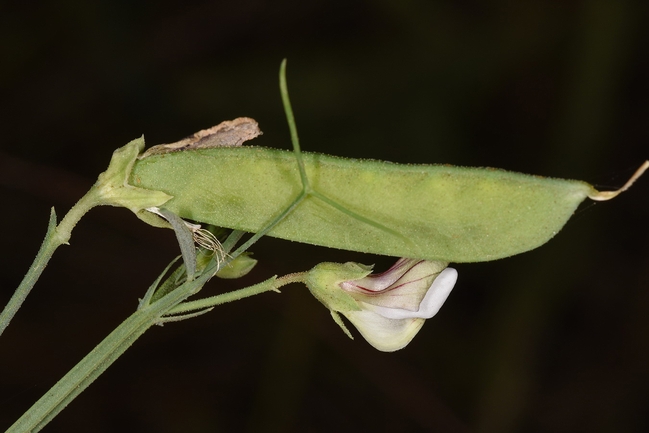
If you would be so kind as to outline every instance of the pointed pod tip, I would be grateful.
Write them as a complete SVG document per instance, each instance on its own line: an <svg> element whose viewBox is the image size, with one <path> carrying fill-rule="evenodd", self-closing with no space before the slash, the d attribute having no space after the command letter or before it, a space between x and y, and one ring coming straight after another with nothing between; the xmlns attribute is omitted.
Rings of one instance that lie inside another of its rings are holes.
<svg viewBox="0 0 649 433"><path fill-rule="evenodd" d="M613 191L595 191L596 193L588 196L589 198L595 201L606 201L614 198L621 193L625 191L633 185L636 180L642 176L647 169L649 169L649 159L641 165L631 177L622 187L617 190Z"/></svg>

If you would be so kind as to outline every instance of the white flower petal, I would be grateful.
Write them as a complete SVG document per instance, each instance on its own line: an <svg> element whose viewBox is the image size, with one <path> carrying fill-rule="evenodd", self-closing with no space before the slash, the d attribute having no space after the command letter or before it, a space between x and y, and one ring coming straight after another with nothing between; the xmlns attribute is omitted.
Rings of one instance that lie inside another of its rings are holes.
<svg viewBox="0 0 649 433"><path fill-rule="evenodd" d="M448 297L456 282L458 277L458 273L456 269L452 268L447 268L439 274L420 305L419 312L419 317L428 319L433 317L437 313Z"/></svg>
<svg viewBox="0 0 649 433"><path fill-rule="evenodd" d="M392 352L403 348L411 341L424 324L425 319L412 318L397 320L387 318L368 310L362 310L343 313L358 330L361 334L372 346L381 351L388 352Z"/></svg>

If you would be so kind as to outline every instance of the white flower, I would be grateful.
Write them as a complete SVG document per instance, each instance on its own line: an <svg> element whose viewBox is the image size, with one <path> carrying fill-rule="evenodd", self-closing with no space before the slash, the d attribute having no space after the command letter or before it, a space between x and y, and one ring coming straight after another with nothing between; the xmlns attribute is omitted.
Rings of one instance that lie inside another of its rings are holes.
<svg viewBox="0 0 649 433"><path fill-rule="evenodd" d="M307 285L313 294L330 309L335 320L349 335L337 313L343 313L370 344L381 351L395 351L405 347L422 327L425 320L434 316L439 310L451 291L457 279L457 271L443 262L412 259L401 259L385 273L370 275L371 267L350 262L344 264L322 263L310 271L306 281Z"/></svg>

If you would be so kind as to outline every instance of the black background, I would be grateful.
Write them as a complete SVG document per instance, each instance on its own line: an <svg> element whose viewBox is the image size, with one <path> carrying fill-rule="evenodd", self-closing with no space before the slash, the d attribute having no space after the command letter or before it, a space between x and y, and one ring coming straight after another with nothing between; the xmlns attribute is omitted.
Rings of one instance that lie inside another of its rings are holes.
<svg viewBox="0 0 649 433"><path fill-rule="evenodd" d="M585 180L603 189L620 187L649 154L648 2L625 0L499 2L495 1L202 1L68 1L0 2L0 200L1 247L0 301L7 301L34 257L45 231L51 205L61 217L106 167L113 150L144 133L149 145L173 141L238 115L256 118L265 134L253 144L290 149L290 143L276 78L281 58L289 58L288 79L303 150L404 162L491 166L535 174ZM44 430L51 432L381 431L400 432L648 432L647 389L649 385L649 178L612 202L583 205L557 238L537 250L497 262L457 265L460 280L447 302L407 348L392 354L379 353L359 337L349 341L302 285L287 286L281 295L271 293L225 306L199 318L152 329ZM71 245L59 249L29 298L0 340L0 428L5 428L135 309L138 298L177 252L173 233L148 227L123 208L93 209L72 233ZM324 260L374 263L381 270L395 259L343 252L266 238L252 248L260 265L243 281L212 281L204 291L211 294L245 286L274 275L305 270Z"/></svg>

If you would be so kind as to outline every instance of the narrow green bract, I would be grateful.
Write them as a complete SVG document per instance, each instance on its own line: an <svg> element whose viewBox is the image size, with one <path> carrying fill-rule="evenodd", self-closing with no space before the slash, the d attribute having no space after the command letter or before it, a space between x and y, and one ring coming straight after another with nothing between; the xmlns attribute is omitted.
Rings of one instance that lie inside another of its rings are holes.
<svg viewBox="0 0 649 433"><path fill-rule="evenodd" d="M467 168L439 165L404 165L378 161L348 159L312 153L302 153L310 187L353 213L346 213L311 195L267 234L275 237L323 246L385 255L455 262L472 262L498 259L533 249L545 243L559 231L577 207L589 195L597 192L588 184L580 181L545 178L487 168ZM232 148L216 148L172 153L148 157L138 161L133 168L131 182L134 186L162 191L174 197L164 206L183 218L254 233L264 228L300 195L302 186L294 154L286 151L247 146ZM354 213L372 221L373 225L355 218Z"/></svg>

